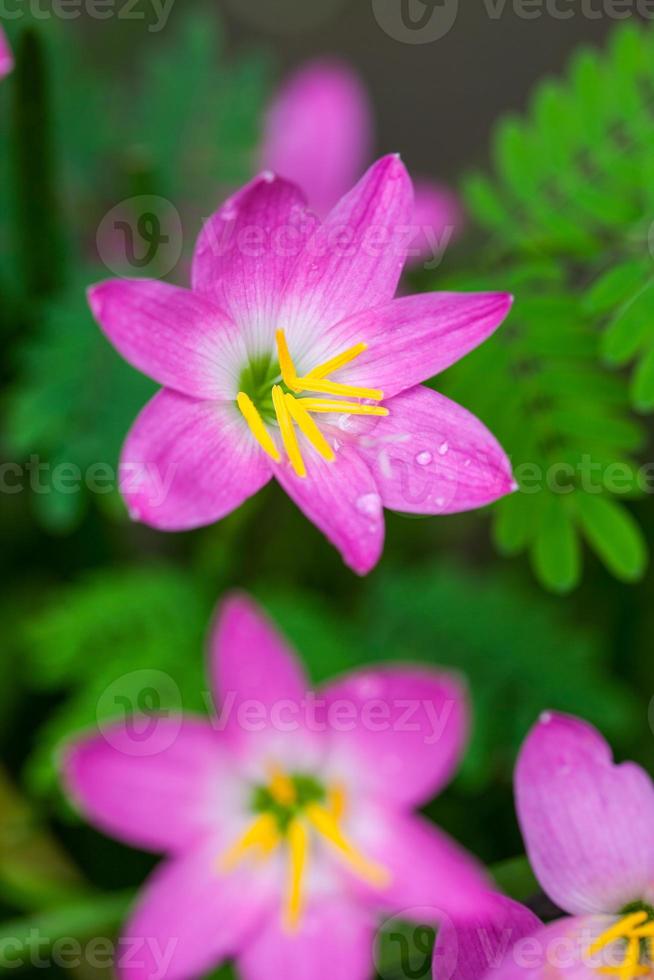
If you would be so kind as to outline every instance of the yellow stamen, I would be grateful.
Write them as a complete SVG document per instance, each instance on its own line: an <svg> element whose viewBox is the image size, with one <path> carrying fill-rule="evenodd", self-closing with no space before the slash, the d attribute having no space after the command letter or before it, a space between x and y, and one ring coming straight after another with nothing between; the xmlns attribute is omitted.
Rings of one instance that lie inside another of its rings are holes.
<svg viewBox="0 0 654 980"><path fill-rule="evenodd" d="M303 400L298 400L289 394L285 395L289 413L293 419L315 449L327 462L333 462L336 457L334 450L329 444L318 427L304 407Z"/></svg>
<svg viewBox="0 0 654 980"><path fill-rule="evenodd" d="M318 804L309 804L306 809L306 816L315 829L334 846L358 875L377 887L385 887L391 881L387 870L364 857L347 839L341 830L333 814Z"/></svg>
<svg viewBox="0 0 654 980"><path fill-rule="evenodd" d="M628 915L617 922L598 937L593 943L589 949L592 956L603 949L608 945L615 940L623 938L628 935L633 928L643 925L649 919L646 911L638 911Z"/></svg>
<svg viewBox="0 0 654 980"><path fill-rule="evenodd" d="M346 806L346 793L342 786L336 785L330 789L328 798L331 812L335 820L340 822L344 814Z"/></svg>
<svg viewBox="0 0 654 980"><path fill-rule="evenodd" d="M368 348L367 343L359 343L308 372L306 376L306 380L326 377L333 372L339 369L349 363L356 358Z"/></svg>
<svg viewBox="0 0 654 980"><path fill-rule="evenodd" d="M293 819L288 828L289 868L289 881L288 898L286 914L286 925L291 930L296 930L301 916L303 903L303 891L302 886L307 862L308 850L308 831L301 821Z"/></svg>
<svg viewBox="0 0 654 980"><path fill-rule="evenodd" d="M239 392L237 396L237 404L255 438L263 450L276 462L280 462L281 458L280 454L257 409L252 401L247 394L243 392Z"/></svg>
<svg viewBox="0 0 654 980"><path fill-rule="evenodd" d="M299 390L297 387L297 375L293 361L291 357L283 330L276 331L276 338L280 368L283 380L286 385L293 390Z"/></svg>
<svg viewBox="0 0 654 980"><path fill-rule="evenodd" d="M303 398L302 404L306 411L313 413L332 414L347 414L377 416L387 416L389 413L388 409L377 405L369 405L356 402L338 401L331 399L323 399Z"/></svg>
<svg viewBox="0 0 654 980"><path fill-rule="evenodd" d="M272 387L273 404L280 429L282 440L290 462L297 476L302 478L306 477L306 469L301 455L293 425L282 389L278 384Z"/></svg>
<svg viewBox="0 0 654 980"><path fill-rule="evenodd" d="M274 849L279 839L276 822L272 814L265 813L257 817L245 832L219 859L218 867L221 872L228 872L233 870L243 859L251 849L259 847L267 854Z"/></svg>
<svg viewBox="0 0 654 980"><path fill-rule="evenodd" d="M294 387L298 391L307 391L328 394L345 397L368 399L379 401L383 400L385 394L381 390L348 385L327 380L315 379L308 377L296 378Z"/></svg>
<svg viewBox="0 0 654 980"><path fill-rule="evenodd" d="M270 782L268 788L274 800L279 804L283 806L292 806L296 801L296 792L294 784L290 777L277 767L273 767Z"/></svg>

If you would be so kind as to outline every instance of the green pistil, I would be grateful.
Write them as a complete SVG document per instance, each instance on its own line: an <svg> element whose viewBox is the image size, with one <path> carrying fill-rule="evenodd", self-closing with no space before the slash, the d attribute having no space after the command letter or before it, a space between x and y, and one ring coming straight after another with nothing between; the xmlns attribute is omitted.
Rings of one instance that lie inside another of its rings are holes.
<svg viewBox="0 0 654 980"><path fill-rule="evenodd" d="M272 398L272 386L278 383L286 393L286 388L282 381L278 362L272 353L252 358L239 376L238 389L249 396L264 421L270 422L275 420L275 414Z"/></svg>
<svg viewBox="0 0 654 980"><path fill-rule="evenodd" d="M654 907L647 903L641 901L638 901L627 904L621 911L621 916L625 916L639 912L645 912L648 917L645 924L654 921ZM652 949L652 939L641 939L640 946L641 959L651 963Z"/></svg>
<svg viewBox="0 0 654 980"><path fill-rule="evenodd" d="M324 802L326 795L324 787L312 776L296 772L289 777L295 790L295 800L293 804L286 805L275 800L268 787L263 785L256 786L253 791L251 806L252 811L257 814L268 813L272 814L277 822L280 832L285 833L292 819L300 814L306 806L312 803Z"/></svg>

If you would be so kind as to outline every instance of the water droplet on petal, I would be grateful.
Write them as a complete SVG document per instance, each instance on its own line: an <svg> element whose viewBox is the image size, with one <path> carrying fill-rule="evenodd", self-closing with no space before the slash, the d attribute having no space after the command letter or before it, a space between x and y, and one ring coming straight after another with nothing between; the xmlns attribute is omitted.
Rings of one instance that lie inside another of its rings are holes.
<svg viewBox="0 0 654 980"><path fill-rule="evenodd" d="M417 454L415 458L416 463L421 466L427 466L432 462L433 458L432 453L428 451L424 451Z"/></svg>
<svg viewBox="0 0 654 980"><path fill-rule="evenodd" d="M468 468L471 464L472 460L470 458L466 458L463 464L464 468Z"/></svg>
<svg viewBox="0 0 654 980"><path fill-rule="evenodd" d="M439 455L443 456L447 454L449 450L449 445L447 441L445 441L439 446L438 451Z"/></svg>
<svg viewBox="0 0 654 980"><path fill-rule="evenodd" d="M267 183L272 183L275 179L275 175L271 170L266 170L261 173L261 179Z"/></svg>
<svg viewBox="0 0 654 980"><path fill-rule="evenodd" d="M552 712L547 711L540 714L539 722L546 725L551 723L552 719Z"/></svg>
<svg viewBox="0 0 654 980"><path fill-rule="evenodd" d="M381 497L375 493L371 493L360 496L356 501L356 507L358 511L366 516L373 518L377 518L381 515L382 509L382 504Z"/></svg>
<svg viewBox="0 0 654 980"><path fill-rule="evenodd" d="M444 507L445 503L445 502L444 498L440 497L436 497L438 498L435 498L435 505L440 508Z"/></svg>

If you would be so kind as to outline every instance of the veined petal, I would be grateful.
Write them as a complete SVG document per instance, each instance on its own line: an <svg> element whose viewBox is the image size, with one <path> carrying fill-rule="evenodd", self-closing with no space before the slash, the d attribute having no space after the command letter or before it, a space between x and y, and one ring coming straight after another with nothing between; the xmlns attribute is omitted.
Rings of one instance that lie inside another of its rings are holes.
<svg viewBox="0 0 654 980"><path fill-rule="evenodd" d="M284 930L280 918L271 917L259 934L248 946L238 960L239 973L244 980L324 980L327 962L329 980L368 980L373 972L373 954L374 930L372 917L365 909L341 896L337 899L319 897L305 911L300 921L298 931L293 933Z"/></svg>
<svg viewBox="0 0 654 980"><path fill-rule="evenodd" d="M573 914L598 913L617 913L632 901L638 901L651 895L654 881L654 787L648 775L634 763L614 764L610 747L595 728L576 718L549 713L544 715L528 736L520 753L515 776L516 803L521 827L532 866L544 890L559 907Z"/></svg>
<svg viewBox="0 0 654 980"><path fill-rule="evenodd" d="M270 353L274 350L274 336L281 323L277 316L282 293L291 272L319 221L307 208L305 198L297 186L265 172L226 201L205 224L197 242L192 271L193 288L227 311L245 335L245 343L251 356Z"/></svg>
<svg viewBox="0 0 654 980"><path fill-rule="evenodd" d="M0 78L4 77L13 69L14 61L12 53L5 33L0 25Z"/></svg>
<svg viewBox="0 0 654 980"><path fill-rule="evenodd" d="M306 63L287 80L277 94L267 114L261 158L262 166L298 184L304 191L312 208L322 215L326 214L354 184L365 168L371 144L372 113L368 95L359 77L347 65L336 60L317 60Z"/></svg>
<svg viewBox="0 0 654 980"><path fill-rule="evenodd" d="M384 533L384 521L381 499L369 467L354 448L344 445L337 452L335 462L326 462L311 449L303 449L308 471L306 477L300 479L286 462L275 468L274 474L284 489L305 514L340 552L346 564L359 574L366 574L378 561L383 547Z"/></svg>
<svg viewBox="0 0 654 980"><path fill-rule="evenodd" d="M336 752L356 762L358 784L366 791L394 806L408 807L422 804L432 797L451 777L464 749L468 730L468 705L462 683L453 676L426 669L390 666L374 671L364 670L351 674L327 686L320 695L326 702L325 711L338 702L354 705L361 723L351 731L333 731L330 737Z"/></svg>
<svg viewBox="0 0 654 980"><path fill-rule="evenodd" d="M279 313L279 319L297 363L302 366L316 341L327 328L348 316L390 301L394 296L405 260L410 237L413 200L411 182L404 166L397 156L387 156L375 163L355 186L334 208L308 241L290 277Z"/></svg>
<svg viewBox="0 0 654 980"><path fill-rule="evenodd" d="M381 419L372 432L359 440L360 451L370 466L385 507L402 512L425 514L455 513L481 507L515 490L509 460L495 438L475 416L437 392L419 385L385 402L390 414Z"/></svg>
<svg viewBox="0 0 654 980"><path fill-rule="evenodd" d="M245 733L239 719L239 708L245 704L255 704L267 710L283 704L301 705L309 686L300 661L264 614L253 601L243 595L236 594L227 599L220 607L211 637L210 646L212 689L217 710L225 712L224 725L227 736L237 740Z"/></svg>
<svg viewBox="0 0 654 980"><path fill-rule="evenodd" d="M493 899L493 906L483 915L478 915L458 921L448 918L440 926L435 944L433 962L433 977L446 977L450 980L483 980L488 976L495 977L502 964L513 964L521 954L520 940L537 932L543 927L540 921L527 907L501 895L495 895Z"/></svg>
<svg viewBox="0 0 654 980"><path fill-rule="evenodd" d="M94 316L109 340L130 364L164 386L198 398L233 399L238 391L239 371L246 362L244 343L233 322L214 304L200 294L155 280L129 280L115 279L90 287L88 298Z"/></svg>
<svg viewBox="0 0 654 980"><path fill-rule="evenodd" d="M365 343L368 348L334 375L334 380L348 384L363 386L372 384L383 391L386 399L435 376L459 360L486 340L505 319L511 309L512 297L505 293L443 293L422 294L398 298L385 306L361 312L338 323L326 331L313 353L316 366L337 352L346 350L355 344Z"/></svg>
<svg viewBox="0 0 654 980"><path fill-rule="evenodd" d="M207 721L149 716L143 725L134 720L105 727L102 734L76 740L66 750L63 765L63 774L69 792L89 821L103 831L136 847L160 851L179 851L188 847L203 834L215 829L220 817L221 789L232 776L224 746Z"/></svg>
<svg viewBox="0 0 654 980"><path fill-rule="evenodd" d="M436 263L453 240L457 238L461 231L463 223L462 205L456 194L451 188L427 179L414 179L414 189L415 199L413 220L416 232L410 244L408 262L413 266L425 263Z"/></svg>
<svg viewBox="0 0 654 980"><path fill-rule="evenodd" d="M277 910L273 880L265 863L252 868L246 864L227 874L221 874L217 867L222 840L208 838L201 846L197 846L182 856L166 861L156 869L140 895L135 909L119 941L116 966L121 980L185 980L203 975L226 958L238 955L266 917Z"/></svg>
<svg viewBox="0 0 654 980"><path fill-rule="evenodd" d="M143 409L127 437L120 462L121 490L132 518L163 530L185 530L213 523L232 511L267 483L271 476L271 465L251 434L235 404L195 400L164 388Z"/></svg>

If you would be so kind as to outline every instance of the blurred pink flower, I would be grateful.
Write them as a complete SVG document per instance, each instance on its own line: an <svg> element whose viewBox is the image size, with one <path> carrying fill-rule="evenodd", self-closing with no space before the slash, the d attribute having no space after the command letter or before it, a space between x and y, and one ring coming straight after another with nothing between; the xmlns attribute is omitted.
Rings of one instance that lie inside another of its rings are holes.
<svg viewBox="0 0 654 980"><path fill-rule="evenodd" d="M119 942L118 974L130 980L192 980L227 958L235 957L243 980L365 980L372 975L373 940L380 917L419 909L422 922L428 905L433 922L447 915L465 916L484 908L489 883L479 865L438 828L414 812L449 781L460 758L469 729L466 695L458 679L430 669L389 666L358 671L313 693L297 659L251 601L238 595L224 603L211 637L210 678L217 714L211 719L164 716L148 720L147 737L135 733L139 720L114 724L101 734L76 740L64 757L64 778L70 792L87 818L103 831L135 846L168 854L146 885Z"/></svg>
<svg viewBox="0 0 654 980"><path fill-rule="evenodd" d="M528 910L506 899L496 899L496 909L457 929L451 922L438 937L434 963L455 965L450 980L547 980L554 977L585 980L608 974L627 980L654 976L654 786L648 775L634 763L613 764L611 749L595 728L574 717L546 713L531 732L522 749L516 770L515 787L518 814L530 861L539 882L551 900L568 915L544 927Z"/></svg>
<svg viewBox="0 0 654 980"><path fill-rule="evenodd" d="M274 477L359 574L366 574L380 558L384 535L383 507L420 514L444 514L480 507L515 489L508 459L492 435L474 416L420 382L444 370L489 336L508 314L512 297L501 293L430 293L393 300L403 266L413 199L410 179L396 155L380 159L320 224L296 186L266 173L229 199L205 225L193 260L192 291L151 280L112 280L91 288L89 298L96 320L126 360L165 386L145 408L129 434L122 454L123 493L132 517L163 530L190 529L220 520Z"/></svg>
<svg viewBox="0 0 654 980"><path fill-rule="evenodd" d="M310 205L322 218L363 173L371 157L373 141L373 112L367 92L360 78L349 66L336 60L320 60L307 62L287 80L269 108L260 157L261 166L298 184L306 194ZM412 218L416 231L409 248L408 262L415 265L437 259L463 226L463 212L456 194L443 184L423 178L415 180L415 207Z"/></svg>
<svg viewBox="0 0 654 980"><path fill-rule="evenodd" d="M5 33L2 27L0 25L0 79L6 76L13 68L14 62L12 53Z"/></svg>

